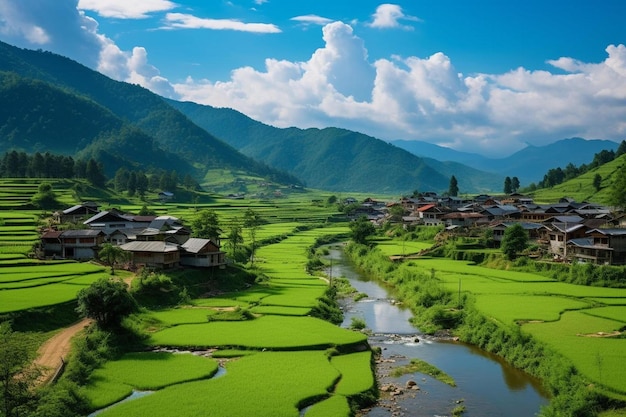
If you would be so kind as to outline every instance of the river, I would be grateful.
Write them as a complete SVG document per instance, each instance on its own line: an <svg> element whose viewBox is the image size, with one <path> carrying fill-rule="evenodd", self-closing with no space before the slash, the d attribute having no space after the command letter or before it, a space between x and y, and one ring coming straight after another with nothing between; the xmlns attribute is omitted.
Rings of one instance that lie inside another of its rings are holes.
<svg viewBox="0 0 626 417"><path fill-rule="evenodd" d="M394 416L429 417L449 416L455 407L465 406L464 417L527 417L537 415L542 405L547 405L549 401L538 380L512 367L498 357L466 344L435 339L422 334L409 323L411 311L394 302L393 297L386 289L358 273L350 264L341 250L331 246L329 256L332 260L332 277L346 277L358 292L366 293L368 297L356 302L350 300L344 301L344 320L342 327L350 327L353 316L364 320L372 334L369 338L369 344L382 348L382 358L377 367L379 387L390 384L400 387L404 393L392 397L382 392L379 404L362 415L371 417ZM391 368L408 364L412 358L419 358L435 366L454 378L457 386L451 387L424 374L407 374L398 378L387 376ZM408 380L416 381L419 390L405 389Z"/></svg>

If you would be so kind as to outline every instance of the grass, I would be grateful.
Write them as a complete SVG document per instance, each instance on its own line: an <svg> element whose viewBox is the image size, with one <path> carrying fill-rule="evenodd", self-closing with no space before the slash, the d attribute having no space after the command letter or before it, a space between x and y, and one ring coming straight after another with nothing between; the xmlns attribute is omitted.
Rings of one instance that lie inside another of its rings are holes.
<svg viewBox="0 0 626 417"><path fill-rule="evenodd" d="M436 367L420 359L411 359L410 364L402 367L395 368L391 373L392 376L397 377L410 373L420 373L428 375L444 383L453 387L457 387L454 379Z"/></svg>

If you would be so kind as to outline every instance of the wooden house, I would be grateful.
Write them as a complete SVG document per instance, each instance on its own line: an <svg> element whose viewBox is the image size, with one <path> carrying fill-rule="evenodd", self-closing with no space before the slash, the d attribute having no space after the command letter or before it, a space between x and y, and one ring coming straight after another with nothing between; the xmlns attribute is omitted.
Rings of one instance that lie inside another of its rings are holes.
<svg viewBox="0 0 626 417"><path fill-rule="evenodd" d="M47 231L42 235L41 240L43 255L47 257L56 257L65 259L86 260L95 258L104 240L105 235L102 231L86 229L88 230Z"/></svg>
<svg viewBox="0 0 626 417"><path fill-rule="evenodd" d="M161 269L166 269L178 266L180 262L180 254L179 245L172 243L161 241L132 241L119 246L125 251L131 253L131 262L134 266Z"/></svg>
<svg viewBox="0 0 626 417"><path fill-rule="evenodd" d="M211 267L215 266L224 267L226 263L225 257L225 253L220 250L219 244L210 239L190 238L180 246L181 250L180 261L181 265L197 267Z"/></svg>

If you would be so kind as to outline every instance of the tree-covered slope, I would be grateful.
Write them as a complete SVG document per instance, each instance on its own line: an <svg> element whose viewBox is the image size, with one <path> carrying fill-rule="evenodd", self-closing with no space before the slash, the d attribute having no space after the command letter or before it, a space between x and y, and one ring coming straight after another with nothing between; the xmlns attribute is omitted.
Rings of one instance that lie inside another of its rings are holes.
<svg viewBox="0 0 626 417"><path fill-rule="evenodd" d="M103 163L109 177L120 167L165 168L178 171L182 174L192 173L194 169L191 165L172 153L162 149L154 139L139 129L130 125L96 102L75 94L69 90L58 88L46 82L21 77L14 73L0 73L0 101L6 105L0 106L0 152L11 150L23 151L27 153L48 152L67 155L86 160L93 158Z"/></svg>
<svg viewBox="0 0 626 417"><path fill-rule="evenodd" d="M458 164L441 162L417 157L400 148L364 134L337 128L314 129L276 128L256 121L232 109L220 109L188 102L167 101L197 124L216 136L221 138L250 157L259 159L274 167L292 173L305 181L308 186L341 191L348 190L370 192L374 191L398 193L414 191L444 191L448 189L450 177L456 175L462 192L480 192L502 188L503 180L496 175L486 173Z"/></svg>
<svg viewBox="0 0 626 417"><path fill-rule="evenodd" d="M245 156L229 145L197 126L186 117L163 101L161 97L139 86L115 81L72 60L52 53L22 49L0 42L0 71L14 72L24 77L42 80L87 98L106 108L117 117L136 127L155 139L161 148L180 157L203 172L211 168L232 168L287 182L298 182L294 178L287 176Z"/></svg>

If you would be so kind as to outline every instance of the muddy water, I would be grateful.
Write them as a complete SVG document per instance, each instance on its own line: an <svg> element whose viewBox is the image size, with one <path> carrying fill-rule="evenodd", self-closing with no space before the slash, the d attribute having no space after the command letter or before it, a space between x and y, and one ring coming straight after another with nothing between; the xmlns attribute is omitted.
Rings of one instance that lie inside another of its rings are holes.
<svg viewBox="0 0 626 417"><path fill-rule="evenodd" d="M382 350L382 360L378 367L379 386L391 384L402 388L402 394L393 397L382 392L380 404L363 414L370 417L389 416L450 416L453 409L458 406L465 406L464 417L527 417L536 415L542 406L549 401L537 380L510 366L499 358L474 347L456 342L437 340L423 335L408 322L412 312L395 303L392 295L384 288L360 275L349 263L339 249L331 249L332 267L332 277L346 277L358 291L369 296L355 303L351 301L344 304L344 327L350 327L352 317L358 317L364 320L373 334L369 339L371 346L380 346ZM435 366L454 378L457 386L451 387L420 373L408 374L398 378L388 376L390 369L407 364L413 358L419 358ZM408 380L416 381L419 390L405 389Z"/></svg>

